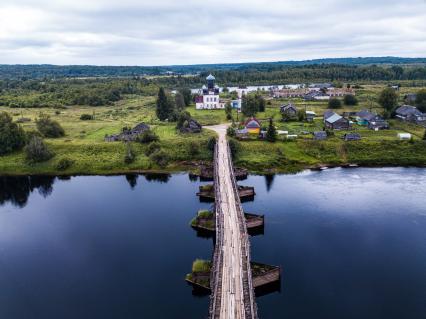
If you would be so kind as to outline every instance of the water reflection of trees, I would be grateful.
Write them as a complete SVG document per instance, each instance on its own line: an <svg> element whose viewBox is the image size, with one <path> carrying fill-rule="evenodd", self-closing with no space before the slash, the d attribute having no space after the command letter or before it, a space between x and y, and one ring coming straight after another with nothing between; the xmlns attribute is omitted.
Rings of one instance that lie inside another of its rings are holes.
<svg viewBox="0 0 426 319"><path fill-rule="evenodd" d="M274 182L275 176L274 174L267 174L263 176L265 177L266 188L267 192L269 192L270 191L272 187Z"/></svg>
<svg viewBox="0 0 426 319"><path fill-rule="evenodd" d="M157 182L166 183L170 180L171 176L170 174L156 173L150 173L144 175L147 181L152 182Z"/></svg>
<svg viewBox="0 0 426 319"><path fill-rule="evenodd" d="M139 175L135 174L126 174L125 176L128 183L132 190L137 186L137 182Z"/></svg>
<svg viewBox="0 0 426 319"><path fill-rule="evenodd" d="M15 206L22 208L26 206L29 196L34 190L38 190L38 191L43 197L47 197L52 194L53 189L53 185L55 181L56 177L52 176L28 176L16 177L4 176L0 178L0 205L4 205L10 203Z"/></svg>

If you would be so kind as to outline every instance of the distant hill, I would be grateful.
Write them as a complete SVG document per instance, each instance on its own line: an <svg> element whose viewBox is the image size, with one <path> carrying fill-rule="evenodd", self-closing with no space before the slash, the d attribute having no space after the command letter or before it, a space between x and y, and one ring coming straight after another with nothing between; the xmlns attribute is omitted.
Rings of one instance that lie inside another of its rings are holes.
<svg viewBox="0 0 426 319"><path fill-rule="evenodd" d="M424 66L426 63L426 58L377 57L360 57L358 58L333 58L296 61L263 62L255 63L210 64L196 65L145 66L109 66L75 65L64 66L56 65L0 65L0 78L4 79L39 78L56 78L71 77L75 78L82 77L124 77L175 74L183 75L219 71L231 71L235 70L242 71L272 71L289 67L297 67L315 65L329 65L333 64L340 65L356 66L369 65L420 65Z"/></svg>

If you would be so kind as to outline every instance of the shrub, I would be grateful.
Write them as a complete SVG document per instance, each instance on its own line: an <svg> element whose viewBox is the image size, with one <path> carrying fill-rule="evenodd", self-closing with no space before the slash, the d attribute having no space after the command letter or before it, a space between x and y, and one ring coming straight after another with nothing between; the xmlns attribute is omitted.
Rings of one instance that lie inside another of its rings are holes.
<svg viewBox="0 0 426 319"><path fill-rule="evenodd" d="M135 156L134 152L130 143L126 143L126 151L124 159L124 163L126 164L130 164L134 162L135 158Z"/></svg>
<svg viewBox="0 0 426 319"><path fill-rule="evenodd" d="M202 272L210 272L211 268L211 262L206 260L197 259L193 262L192 271L193 273Z"/></svg>
<svg viewBox="0 0 426 319"><path fill-rule="evenodd" d="M46 161L52 158L53 157L53 153L49 151L49 150L44 142L40 137L34 136L29 140L29 141L25 148L25 152L27 161L31 163L34 163Z"/></svg>
<svg viewBox="0 0 426 319"><path fill-rule="evenodd" d="M148 131L145 131L141 134L138 136L137 141L144 144L150 143L155 141L159 141L159 137L152 131L150 130L146 130Z"/></svg>
<svg viewBox="0 0 426 319"><path fill-rule="evenodd" d="M56 166L56 169L60 171L64 171L71 167L74 163L74 161L68 158L63 158L59 160Z"/></svg>
<svg viewBox="0 0 426 319"><path fill-rule="evenodd" d="M340 100L336 98L332 98L330 99L328 104L329 108L334 109L341 108L342 104Z"/></svg>
<svg viewBox="0 0 426 319"><path fill-rule="evenodd" d="M214 151L216 143L216 139L215 137L211 137L208 139L207 146L208 150L213 151Z"/></svg>
<svg viewBox="0 0 426 319"><path fill-rule="evenodd" d="M0 156L22 148L25 145L26 137L25 133L22 128L15 123L14 124L12 118L7 112L2 112L0 115Z"/></svg>
<svg viewBox="0 0 426 319"><path fill-rule="evenodd" d="M51 138L55 138L64 136L65 134L64 130L58 122L50 119L51 118L47 115L40 115L40 116L36 121L37 128L40 133L45 137Z"/></svg>
<svg viewBox="0 0 426 319"><path fill-rule="evenodd" d="M355 96L351 94L348 94L344 96L344 104L348 106L354 106L358 104L358 100Z"/></svg>
<svg viewBox="0 0 426 319"><path fill-rule="evenodd" d="M80 120L86 121L91 120L93 120L93 118L94 120L93 115L87 114L83 114L80 116Z"/></svg>
<svg viewBox="0 0 426 319"><path fill-rule="evenodd" d="M181 129L184 127L185 122L190 120L191 118L191 117L190 113L186 111L182 111L182 112L177 113L177 121L176 128L180 130Z"/></svg>
<svg viewBox="0 0 426 319"><path fill-rule="evenodd" d="M29 140L34 136L41 138L43 137L39 131L33 130L31 130L26 132L26 142L28 143Z"/></svg>
<svg viewBox="0 0 426 319"><path fill-rule="evenodd" d="M149 156L157 151L161 149L161 147L159 143L157 142L153 142L149 144L145 152L146 156Z"/></svg>
<svg viewBox="0 0 426 319"><path fill-rule="evenodd" d="M227 128L227 135L230 137L235 137L236 133L235 129L231 126Z"/></svg>
<svg viewBox="0 0 426 319"><path fill-rule="evenodd" d="M150 155L150 159L159 166L163 168L166 167L169 161L169 157L167 153L163 150L159 150Z"/></svg>
<svg viewBox="0 0 426 319"><path fill-rule="evenodd" d="M241 147L241 144L237 141L235 139L231 139L227 142L229 142L229 145L232 157L235 157L239 151Z"/></svg>
<svg viewBox="0 0 426 319"><path fill-rule="evenodd" d="M298 121L301 122L305 121L306 119L306 115L305 111L301 110L300 109L297 113Z"/></svg>
<svg viewBox="0 0 426 319"><path fill-rule="evenodd" d="M423 89L417 92L416 101L415 100L417 108L422 112L426 112L426 89Z"/></svg>
<svg viewBox="0 0 426 319"><path fill-rule="evenodd" d="M195 142L196 141L191 141L188 145L188 152L190 156L194 156L198 154L199 154L199 150L200 146L199 143Z"/></svg>

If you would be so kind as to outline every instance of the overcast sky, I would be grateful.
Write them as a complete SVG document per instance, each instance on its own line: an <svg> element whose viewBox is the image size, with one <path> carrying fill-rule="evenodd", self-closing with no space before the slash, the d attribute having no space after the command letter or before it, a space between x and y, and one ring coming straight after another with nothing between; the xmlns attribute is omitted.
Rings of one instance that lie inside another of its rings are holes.
<svg viewBox="0 0 426 319"><path fill-rule="evenodd" d="M65 64L128 65L159 65L297 60L331 57L383 56L426 57L426 0L275 0L124 0L0 0L0 64L25 64L36 63Z"/></svg>

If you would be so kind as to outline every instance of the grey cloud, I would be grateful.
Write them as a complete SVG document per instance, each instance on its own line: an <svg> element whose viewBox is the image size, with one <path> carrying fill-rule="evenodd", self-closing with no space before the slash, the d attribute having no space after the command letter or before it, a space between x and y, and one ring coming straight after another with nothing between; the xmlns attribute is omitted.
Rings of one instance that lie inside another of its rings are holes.
<svg viewBox="0 0 426 319"><path fill-rule="evenodd" d="M10 7L40 10L44 17L42 23L26 26L31 31L23 30L18 26L8 34L0 34L0 63L51 63L72 64L81 63L104 64L177 64L258 61L350 56L387 55L423 56L426 51L426 26L422 21L426 21L426 2L421 0L411 0L404 3L392 0L349 1L325 0L320 2L312 0L286 1L280 0L239 0L231 1L219 0L212 2L189 0L179 2L170 0L145 1L125 0L120 1L104 0L55 0L6 0L7 4L0 4L0 13Z"/></svg>

